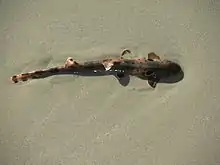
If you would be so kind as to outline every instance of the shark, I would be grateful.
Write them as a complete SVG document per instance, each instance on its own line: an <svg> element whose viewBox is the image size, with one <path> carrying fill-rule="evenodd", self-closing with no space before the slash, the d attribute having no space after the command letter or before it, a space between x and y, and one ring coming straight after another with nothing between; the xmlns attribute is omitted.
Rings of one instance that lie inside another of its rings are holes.
<svg viewBox="0 0 220 165"><path fill-rule="evenodd" d="M33 79L41 79L57 75L66 75L66 74L82 76L99 76L114 75L118 80L122 79L127 76L134 76L147 81L151 88L155 88L160 80L180 73L182 69L180 65L172 61L164 59L161 59L158 55L153 52L148 53L147 57L133 58L126 58L125 55L132 53L130 49L124 49L121 53L119 57L110 58L106 58L101 60L93 60L81 62L75 60L71 57L68 57L64 63L64 65L44 69L40 69L28 72L15 75L10 78L13 83L17 83L21 81L24 82Z"/></svg>

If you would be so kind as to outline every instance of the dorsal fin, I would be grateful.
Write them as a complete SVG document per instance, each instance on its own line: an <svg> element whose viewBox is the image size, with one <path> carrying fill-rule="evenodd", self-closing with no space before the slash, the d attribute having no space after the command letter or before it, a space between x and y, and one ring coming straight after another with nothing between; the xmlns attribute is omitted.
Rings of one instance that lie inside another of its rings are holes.
<svg viewBox="0 0 220 165"><path fill-rule="evenodd" d="M80 64L74 60L73 59L72 57L68 57L65 63L65 67L70 67L75 66Z"/></svg>
<svg viewBox="0 0 220 165"><path fill-rule="evenodd" d="M157 60L161 61L160 57L153 52L150 52L148 55L148 59L151 60Z"/></svg>
<svg viewBox="0 0 220 165"><path fill-rule="evenodd" d="M127 49L124 49L121 53L121 57L125 55L126 54L131 54L131 50Z"/></svg>

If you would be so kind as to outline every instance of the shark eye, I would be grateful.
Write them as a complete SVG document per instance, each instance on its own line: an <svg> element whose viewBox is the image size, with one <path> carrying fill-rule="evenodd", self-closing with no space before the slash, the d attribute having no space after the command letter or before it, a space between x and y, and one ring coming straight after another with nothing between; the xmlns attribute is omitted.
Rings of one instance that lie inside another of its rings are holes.
<svg viewBox="0 0 220 165"><path fill-rule="evenodd" d="M148 71L144 73L144 76L149 77L156 78L156 76L155 72L151 71Z"/></svg>

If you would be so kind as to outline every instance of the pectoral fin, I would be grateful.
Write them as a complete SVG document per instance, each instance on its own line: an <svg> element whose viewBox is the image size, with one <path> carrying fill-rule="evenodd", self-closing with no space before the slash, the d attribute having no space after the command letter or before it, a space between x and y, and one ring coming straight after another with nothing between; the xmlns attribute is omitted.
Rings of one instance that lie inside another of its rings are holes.
<svg viewBox="0 0 220 165"><path fill-rule="evenodd" d="M155 88L158 82L153 80L148 80L148 84L153 88Z"/></svg>
<svg viewBox="0 0 220 165"><path fill-rule="evenodd" d="M130 81L130 77L127 73L119 72L114 75L117 79L119 83L123 86L127 86L128 85Z"/></svg>
<svg viewBox="0 0 220 165"><path fill-rule="evenodd" d="M152 52L148 54L148 60L154 60L152 61L157 60L161 61L160 57L153 52Z"/></svg>
<svg viewBox="0 0 220 165"><path fill-rule="evenodd" d="M116 74L117 78L121 79L125 77L125 73L118 73Z"/></svg>
<svg viewBox="0 0 220 165"><path fill-rule="evenodd" d="M154 88L158 85L157 84L159 81L160 80L154 72L150 75L149 74L148 80L148 84L153 88Z"/></svg>

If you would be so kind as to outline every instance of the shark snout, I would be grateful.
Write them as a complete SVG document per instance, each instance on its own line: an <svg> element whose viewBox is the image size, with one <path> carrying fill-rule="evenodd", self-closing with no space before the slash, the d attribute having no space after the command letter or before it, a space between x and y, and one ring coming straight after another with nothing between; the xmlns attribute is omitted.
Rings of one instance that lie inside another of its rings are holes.
<svg viewBox="0 0 220 165"><path fill-rule="evenodd" d="M168 70L169 70L171 74L177 74L181 72L182 70L180 65L176 63L172 62L169 62L168 66Z"/></svg>

